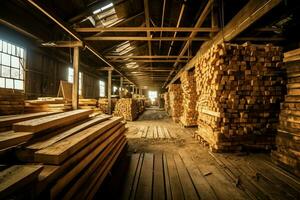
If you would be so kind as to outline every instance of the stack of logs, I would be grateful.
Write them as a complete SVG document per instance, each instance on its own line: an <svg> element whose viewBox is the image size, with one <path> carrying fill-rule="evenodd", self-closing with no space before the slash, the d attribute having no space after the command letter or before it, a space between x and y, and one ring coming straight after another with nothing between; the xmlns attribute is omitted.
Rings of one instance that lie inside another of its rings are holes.
<svg viewBox="0 0 300 200"><path fill-rule="evenodd" d="M170 93L166 92L164 94L164 108L166 112L170 115L170 105L169 94Z"/></svg>
<svg viewBox="0 0 300 200"><path fill-rule="evenodd" d="M124 133L126 124L122 121L122 117L112 117L108 115L90 116L92 110L76 110L57 114L48 112L18 115L0 119L0 127L4 126L9 130L0 134L0 164L2 167L0 169L1 184L0 191L0 199L92 199L126 145L126 139Z"/></svg>
<svg viewBox="0 0 300 200"><path fill-rule="evenodd" d="M279 103L283 100L284 88L284 75L281 67L282 56L282 52L281 48L270 45L254 45L247 43L243 45L221 44L213 47L199 59L195 74L197 87L197 93L199 96L197 104L198 115L198 136L208 142L212 150L221 151L241 150L242 147L269 148L274 145L280 107Z"/></svg>
<svg viewBox="0 0 300 200"><path fill-rule="evenodd" d="M125 120L129 121L133 121L138 117L139 113L139 105L137 101L137 100L130 98L122 98L117 101L114 112L114 116L120 116L124 118Z"/></svg>
<svg viewBox="0 0 300 200"><path fill-rule="evenodd" d="M277 150L272 152L272 157L273 161L299 176L300 176L300 111L300 49L295 50L291 51L284 54L284 58L288 81L287 88L287 94L285 97L285 101L281 104L280 121L277 134L276 139Z"/></svg>
<svg viewBox="0 0 300 200"><path fill-rule="evenodd" d="M196 88L196 84L194 76L194 72L190 72L186 71L184 72L183 72L180 78L181 82L181 86L183 98L183 103L182 101L183 108L182 117L181 115L180 120L182 124L183 125L187 127L191 126L195 126L197 125L197 121L198 113L196 110L197 97Z"/></svg>
<svg viewBox="0 0 300 200"><path fill-rule="evenodd" d="M45 112L62 112L69 111L72 109L72 105L71 102L66 100L61 97L39 97L38 99L34 100L26 100L25 103L25 111L26 113Z"/></svg>
<svg viewBox="0 0 300 200"><path fill-rule="evenodd" d="M170 107L170 113L172 117L172 118L176 123L180 121L179 120L183 110L182 103L182 92L181 85L179 84L170 84L168 93L169 91Z"/></svg>
<svg viewBox="0 0 300 200"><path fill-rule="evenodd" d="M4 115L19 114L24 112L24 94L22 91L18 90L8 89L0 88L0 115Z"/></svg>

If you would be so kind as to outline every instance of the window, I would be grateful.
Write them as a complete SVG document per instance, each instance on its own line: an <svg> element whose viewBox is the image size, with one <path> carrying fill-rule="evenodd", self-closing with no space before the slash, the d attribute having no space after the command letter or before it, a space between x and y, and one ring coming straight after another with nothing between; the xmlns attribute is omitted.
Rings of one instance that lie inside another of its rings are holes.
<svg viewBox="0 0 300 200"><path fill-rule="evenodd" d="M99 83L99 93L100 97L105 97L105 82L100 80Z"/></svg>
<svg viewBox="0 0 300 200"><path fill-rule="evenodd" d="M0 86L1 88L5 88L23 90L24 88L24 62L25 64L24 57L24 49L22 48L7 42L0 40Z"/></svg>
<svg viewBox="0 0 300 200"><path fill-rule="evenodd" d="M68 81L69 83L73 83L74 77L74 71L72 67L69 67L68 70ZM79 72L79 95L82 95L82 86L83 80L82 76L83 78L82 72Z"/></svg>
<svg viewBox="0 0 300 200"><path fill-rule="evenodd" d="M158 96L157 91L149 91L148 96L152 102L155 101L155 100L157 97Z"/></svg>
<svg viewBox="0 0 300 200"><path fill-rule="evenodd" d="M113 87L113 94L114 92L115 94L118 89L118 87L114 86Z"/></svg>

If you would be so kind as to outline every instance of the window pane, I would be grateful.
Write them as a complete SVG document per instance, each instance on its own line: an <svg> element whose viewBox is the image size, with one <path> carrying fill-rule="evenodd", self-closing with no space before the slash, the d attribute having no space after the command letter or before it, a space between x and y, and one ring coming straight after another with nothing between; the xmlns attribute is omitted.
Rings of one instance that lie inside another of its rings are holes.
<svg viewBox="0 0 300 200"><path fill-rule="evenodd" d="M9 66L10 66L10 55L4 53L0 53L2 54L1 57L2 57L1 60L2 64Z"/></svg>
<svg viewBox="0 0 300 200"><path fill-rule="evenodd" d="M3 77L8 77L9 79L10 75L10 68L5 66L2 66L1 75Z"/></svg>
<svg viewBox="0 0 300 200"><path fill-rule="evenodd" d="M19 76L19 70L17 69L11 68L11 78L17 79L21 78Z"/></svg>
<svg viewBox="0 0 300 200"><path fill-rule="evenodd" d="M2 51L7 53L7 44L4 40L3 42L3 46L2 44L3 50Z"/></svg>
<svg viewBox="0 0 300 200"><path fill-rule="evenodd" d="M14 80L14 85L15 87L14 88L19 90L23 90L23 81L19 80Z"/></svg>
<svg viewBox="0 0 300 200"><path fill-rule="evenodd" d="M20 74L20 80L23 80L24 78L24 71L23 70L19 70Z"/></svg>
<svg viewBox="0 0 300 200"><path fill-rule="evenodd" d="M13 79L6 79L6 88L13 89Z"/></svg>
<svg viewBox="0 0 300 200"><path fill-rule="evenodd" d="M7 45L7 50L8 54L11 54L11 44L9 42Z"/></svg>
<svg viewBox="0 0 300 200"><path fill-rule="evenodd" d="M0 77L0 87L4 88L5 86L5 79Z"/></svg>
<svg viewBox="0 0 300 200"><path fill-rule="evenodd" d="M16 49L15 45L11 45L12 50L12 54L15 55L16 55Z"/></svg>
<svg viewBox="0 0 300 200"><path fill-rule="evenodd" d="M2 40L0 40L0 51L2 51Z"/></svg>
<svg viewBox="0 0 300 200"><path fill-rule="evenodd" d="M17 68L21 67L20 66L19 58L15 57L16 56L11 56L11 66Z"/></svg>
<svg viewBox="0 0 300 200"><path fill-rule="evenodd" d="M68 82L73 83L73 68L69 67L68 70Z"/></svg>
<svg viewBox="0 0 300 200"><path fill-rule="evenodd" d="M20 57L23 58L24 58L24 52L23 48L20 48Z"/></svg>

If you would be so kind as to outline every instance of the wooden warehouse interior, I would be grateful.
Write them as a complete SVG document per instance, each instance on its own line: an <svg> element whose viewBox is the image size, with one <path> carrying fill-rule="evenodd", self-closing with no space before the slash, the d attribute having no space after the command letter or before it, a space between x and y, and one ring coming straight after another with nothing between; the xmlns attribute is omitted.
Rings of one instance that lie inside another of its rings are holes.
<svg viewBox="0 0 300 200"><path fill-rule="evenodd" d="M0 9L0 199L219 199L300 199L300 1L294 0L78 0L2 0Z"/></svg>

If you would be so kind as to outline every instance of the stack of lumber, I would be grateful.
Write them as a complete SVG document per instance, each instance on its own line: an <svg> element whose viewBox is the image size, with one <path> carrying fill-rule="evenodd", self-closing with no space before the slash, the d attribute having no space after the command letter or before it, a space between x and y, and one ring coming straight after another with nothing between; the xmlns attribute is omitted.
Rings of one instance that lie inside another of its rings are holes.
<svg viewBox="0 0 300 200"><path fill-rule="evenodd" d="M24 94L22 91L18 90L8 89L0 88L0 115L7 115L20 114L24 112Z"/></svg>
<svg viewBox="0 0 300 200"><path fill-rule="evenodd" d="M170 105L169 94L170 93L166 92L164 94L164 108L166 112L170 115Z"/></svg>
<svg viewBox="0 0 300 200"><path fill-rule="evenodd" d="M287 88L287 95L285 96L285 100L281 105L280 117L280 121L276 138L276 142L277 150L272 152L272 160L276 163L299 176L300 176L300 133L300 72L300 49L296 49L285 53L284 58L288 81Z"/></svg>
<svg viewBox="0 0 300 200"><path fill-rule="evenodd" d="M99 98L98 101L98 107L102 112L107 114L108 112L108 99L106 98ZM118 100L118 98L111 98L111 106L113 111L115 108L115 106Z"/></svg>
<svg viewBox="0 0 300 200"><path fill-rule="evenodd" d="M45 112L61 112L70 111L72 108L71 102L66 100L61 97L39 97L38 99L34 100L26 100L25 103L25 111L26 113Z"/></svg>
<svg viewBox="0 0 300 200"><path fill-rule="evenodd" d="M182 93L181 85L179 84L170 84L168 92L169 92L170 106L170 111L172 118L176 123L180 121L179 120L182 114L183 109L182 104L182 99L183 101L182 95L183 91Z"/></svg>
<svg viewBox="0 0 300 200"><path fill-rule="evenodd" d="M17 138L18 142L9 145L17 145L20 147L11 149L15 155L14 161L12 156L9 159L10 167L4 170L0 169L1 177L0 197L6 198L10 198L16 194L20 190L11 185L16 182L19 186L29 178L24 173L23 177L15 173L14 168L25 168L33 165L37 170L31 170L34 175L31 180L37 181L36 184L29 184L35 193L32 194L34 199L42 198L59 199L92 199L119 156L126 146L126 139L124 134L125 128L125 124L122 117L112 117L108 115L101 115L90 117L92 110L78 110L55 114L31 120L14 123L10 134L6 134L7 137L13 138ZM1 148L6 148L7 144L10 140L6 137L6 144L4 144L4 136L0 140ZM2 162L6 159L1 159L1 164L8 164ZM15 165L21 161L23 165ZM19 176L19 179L11 178ZM30 137L24 138L25 134Z"/></svg>
<svg viewBox="0 0 300 200"><path fill-rule="evenodd" d="M129 121L133 121L138 117L139 113L139 105L136 99L128 98L122 98L117 101L114 112L114 116L120 116L124 118L125 120Z"/></svg>
<svg viewBox="0 0 300 200"><path fill-rule="evenodd" d="M139 112L139 114L143 113L145 109L145 99L139 98L137 99L136 99L138 104Z"/></svg>
<svg viewBox="0 0 300 200"><path fill-rule="evenodd" d="M203 139L208 142L212 150L221 151L225 151L240 150L244 147L259 148L270 148L274 145L280 107L280 103L283 99L284 89L284 73L282 67L282 52L281 48L270 45L254 45L247 43L243 45L223 44L212 47L206 54L199 58L198 63L195 68L195 74L198 98L197 104L198 118L198 135Z"/></svg>
<svg viewBox="0 0 300 200"><path fill-rule="evenodd" d="M98 102L97 101L96 99L88 99L80 98L78 104L78 108L81 109L91 109L95 110L97 107Z"/></svg>
<svg viewBox="0 0 300 200"><path fill-rule="evenodd" d="M196 110L197 97L196 88L196 84L194 76L194 72L190 72L186 71L181 75L180 79L181 81L181 86L183 97L183 103L182 101L183 109L182 116L180 117L180 121L183 125L187 127L191 126L195 126L197 125L197 121L198 113Z"/></svg>

